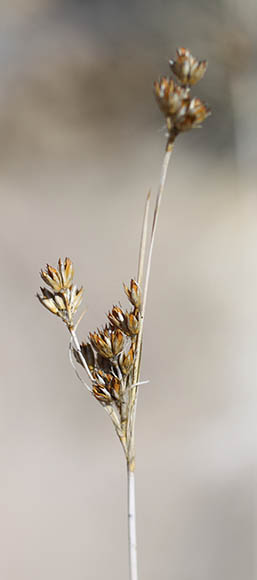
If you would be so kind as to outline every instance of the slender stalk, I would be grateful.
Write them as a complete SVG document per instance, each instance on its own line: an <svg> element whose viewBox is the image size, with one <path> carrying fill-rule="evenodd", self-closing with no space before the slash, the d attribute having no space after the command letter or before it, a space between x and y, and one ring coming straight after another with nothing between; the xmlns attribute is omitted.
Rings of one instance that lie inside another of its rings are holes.
<svg viewBox="0 0 257 580"><path fill-rule="evenodd" d="M139 379L140 361L143 333L143 329L145 312L148 292L150 274L151 268L152 256L159 213L161 201L166 179L170 159L174 146L173 142L166 151L164 157L161 173L160 182L158 191L157 195L152 226L151 234L150 245L147 263L145 281L144 291L140 321L140 325L137 343L137 355L135 363L135 367L134 382L138 382Z"/></svg>
<svg viewBox="0 0 257 580"><path fill-rule="evenodd" d="M127 465L127 478L128 500L128 530L129 552L130 576L130 580L138 580L137 557L136 529L136 517L135 494L135 473L128 460Z"/></svg>
<svg viewBox="0 0 257 580"><path fill-rule="evenodd" d="M149 252L148 256L145 283L143 300L142 309L140 330L141 332L140 340L142 343L142 338L144 318L147 299L151 266L153 249L154 245L155 237L157 226L159 213L162 197L167 175L167 172L171 156L174 146L174 142L170 143L165 153L162 167L159 187L157 195L153 219Z"/></svg>
<svg viewBox="0 0 257 580"><path fill-rule="evenodd" d="M151 192L149 191L146 198L144 212L141 234L139 253L138 261L137 282L141 290L142 283L143 277L146 248L148 225ZM128 457L130 461L130 465L135 460L134 439L132 416L134 412L134 407L137 395L137 386L138 381L135 380L135 366L134 368L132 384L134 385L129 393L128 415L127 418L127 429L128 451ZM137 352L137 345L136 350Z"/></svg>
<svg viewBox="0 0 257 580"><path fill-rule="evenodd" d="M148 225L148 219L150 203L150 198L151 192L149 191L146 198L144 214L142 228L140 243L140 248L139 252L138 265L137 282L141 288L143 275L146 244L147 233Z"/></svg>
<svg viewBox="0 0 257 580"><path fill-rule="evenodd" d="M138 580L137 563L136 530L135 482L135 424L137 400L137 386L131 389L130 412L128 422L128 439L129 443L128 452L127 470L128 480L128 504L129 548L130 572L130 580ZM151 233L149 253L147 262L145 282L139 332L137 340L136 353L136 357L133 376L133 384L137 384L139 379L142 344L143 332L143 327L151 267L153 249L158 218L162 196L164 188L170 159L174 144L171 143L165 153L162 167L159 188L157 194ZM146 204L140 249L138 275L140 279L140 285L142 281L147 231L147 224L149 208L150 195L148 193Z"/></svg>
<svg viewBox="0 0 257 580"><path fill-rule="evenodd" d="M137 340L136 355L134 367L133 384L137 384L139 380L141 353L142 349L143 329L149 282L151 268L152 256L159 213L162 196L166 180L169 163L174 146L174 142L169 144L165 153L161 173L160 182L157 194L153 220L151 234L150 245L147 263L142 307L140 318L140 323L138 336ZM132 391L131 402L132 400L130 423L129 427L130 429L130 442L129 447L131 451L134 449L134 437L136 413L137 391L137 386Z"/></svg>
<svg viewBox="0 0 257 580"><path fill-rule="evenodd" d="M76 347L78 354L79 357L81 361L82 365L86 371L91 381L93 380L93 376L81 351L80 344L75 331L74 327L70 326L69 329L71 335L74 343Z"/></svg>

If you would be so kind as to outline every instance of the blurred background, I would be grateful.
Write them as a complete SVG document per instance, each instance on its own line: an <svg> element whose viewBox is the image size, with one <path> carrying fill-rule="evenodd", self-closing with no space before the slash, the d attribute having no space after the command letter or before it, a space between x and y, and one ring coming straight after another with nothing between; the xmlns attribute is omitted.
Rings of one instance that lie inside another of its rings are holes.
<svg viewBox="0 0 257 580"><path fill-rule="evenodd" d="M256 576L256 410L257 290L256 109L257 3L253 0L207 0L153 1L14 0L1 3L0 36L0 156L2 300L2 384L0 394L0 533L2 550L0 572L1 580L118 580L128 578L125 461L108 417L77 380L68 360L68 336L64 326L40 306L35 297L40 284L39 271L47 261L54 266L59 256L69 256L74 261L77 284L84 284L87 314L80 326L81 339L105 322L105 313L119 300L126 304L121 285L135 275L143 205L148 188L156 192L165 144L163 121L153 96L152 81L169 72L168 63L178 45L188 47L196 57L209 59L207 75L193 92L207 102L213 113L201 129L178 138L169 171L154 253L145 332L142 378L151 382L141 387L137 421L137 470L138 540L140 580L253 580Z"/></svg>

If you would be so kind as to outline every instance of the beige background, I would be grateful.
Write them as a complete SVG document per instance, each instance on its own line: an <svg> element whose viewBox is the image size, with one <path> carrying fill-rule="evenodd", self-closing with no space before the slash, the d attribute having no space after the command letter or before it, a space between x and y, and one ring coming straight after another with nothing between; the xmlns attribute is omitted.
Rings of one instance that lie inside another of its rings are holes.
<svg viewBox="0 0 257 580"><path fill-rule="evenodd" d="M105 412L83 389L70 366L67 353L68 337L62 324L42 308L34 297L40 283L38 272L47 261L54 265L59 257L70 256L74 262L78 284L83 283L88 312L80 327L81 339L104 322L106 311L119 300L126 304L121 285L135 275L143 204L149 186L156 191L165 141L163 123L152 96L152 80L168 72L167 61L181 44L189 47L195 55L209 60L209 71L196 93L206 99L214 111L202 130L179 138L170 167L157 235L146 320L142 377L151 383L141 387L137 426L137 495L140 580L254 580L256 573L256 469L257 233L256 166L256 3L247 0L242 14L239 5L188 2L173 3L157 2L49 2L24 0L1 5L0 46L0 140L2 348L0 419L0 576L1 580L116 580L127 577L126 493L125 466L120 447Z"/></svg>

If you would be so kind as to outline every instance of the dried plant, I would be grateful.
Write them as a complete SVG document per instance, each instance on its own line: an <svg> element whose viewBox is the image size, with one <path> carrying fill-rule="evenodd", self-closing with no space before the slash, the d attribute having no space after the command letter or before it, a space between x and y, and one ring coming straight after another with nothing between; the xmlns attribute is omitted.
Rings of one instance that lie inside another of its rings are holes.
<svg viewBox="0 0 257 580"><path fill-rule="evenodd" d="M135 504L135 420L140 374L140 366L144 321L153 247L160 205L169 162L176 137L181 133L200 126L211 111L196 97L191 98L191 87L204 77L207 66L207 61L197 61L186 48L178 48L176 59L169 62L171 70L177 78L177 83L172 78L164 76L154 83L154 92L161 111L165 116L167 131L167 142L159 188L156 198L153 221L150 236L146 266L145 261L150 193L147 195L142 230L139 254L137 277L131 280L129 286L124 285L124 290L129 302L129 309L125 310L120 306L113 306L108 315L108 319L103 328L89 333L88 340L80 343L76 331L81 318L75 323L74 317L81 303L83 295L83 288L78 289L73 282L73 266L70 258L59 259L57 268L47 265L45 270L41 270L41 278L48 288L43 287L37 297L47 310L62 319L70 333L70 360L80 378L75 364L81 365L87 376L87 381L83 381L91 395L98 401L111 418L125 454L127 464L128 484L128 517L129 541L130 579L134 580L138 578L137 566Z"/></svg>

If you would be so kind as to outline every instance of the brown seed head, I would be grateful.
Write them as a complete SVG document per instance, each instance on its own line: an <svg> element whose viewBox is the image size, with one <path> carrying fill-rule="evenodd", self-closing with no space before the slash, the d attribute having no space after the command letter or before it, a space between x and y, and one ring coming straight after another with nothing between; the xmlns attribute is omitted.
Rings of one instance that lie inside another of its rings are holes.
<svg viewBox="0 0 257 580"><path fill-rule="evenodd" d="M53 293L44 288L41 288L42 295L41 296L38 292L37 297L43 306L47 308L48 311L59 316L60 315L58 306L55 302L55 297Z"/></svg>
<svg viewBox="0 0 257 580"><path fill-rule="evenodd" d="M107 358L111 358L113 355L110 337L105 335L104 332L98 334L95 332L89 334L90 339L91 343L97 352L98 352L103 356Z"/></svg>
<svg viewBox="0 0 257 580"><path fill-rule="evenodd" d="M83 288L79 289L74 285L70 286L72 287L66 289L59 292L50 291L46 288L41 288L41 295L37 293L37 296L42 305L46 307L49 311L58 316L62 319L65 323L70 324L72 319L72 315L76 312L82 300Z"/></svg>
<svg viewBox="0 0 257 580"><path fill-rule="evenodd" d="M188 98L189 92L187 88L182 87L174 82L174 80L167 77L161 77L160 82L156 81L154 84L154 89L156 98L158 103L161 110L164 114L166 116L174 115L181 107L184 99Z"/></svg>
<svg viewBox="0 0 257 580"><path fill-rule="evenodd" d="M41 295L37 293L37 296L42 305L46 307L50 312L59 316L64 319L65 319L66 306L65 301L63 297L63 294L57 293L52 292L46 288L40 288L41 292Z"/></svg>
<svg viewBox="0 0 257 580"><path fill-rule="evenodd" d="M206 71L207 67L207 61L205 60L199 61L191 55L190 51L182 47L177 49L177 60L170 60L169 62L171 69L176 76L183 85L188 85L192 86L198 82L202 79Z"/></svg>
<svg viewBox="0 0 257 580"><path fill-rule="evenodd" d="M130 336L135 336L137 333L138 335L139 327L139 322L136 316L132 313L130 313L126 312L127 331L127 334Z"/></svg>
<svg viewBox="0 0 257 580"><path fill-rule="evenodd" d="M208 108L201 100L197 98L193 98L191 101L185 102L176 116L167 118L167 126L169 130L175 130L177 133L186 131L201 126L201 123L211 114Z"/></svg>
<svg viewBox="0 0 257 580"><path fill-rule="evenodd" d="M211 113L207 106L198 99L195 98L190 101L185 102L177 114L166 118L167 127L170 134L178 135L180 132L184 132L201 126L201 124Z"/></svg>
<svg viewBox="0 0 257 580"><path fill-rule="evenodd" d="M108 313L108 318L111 324L114 328L116 327L123 331L125 327L126 329L126 322L125 315L120 307L116 306L112 307L112 311Z"/></svg>
<svg viewBox="0 0 257 580"><path fill-rule="evenodd" d="M123 348L124 339L123 334L118 328L111 329L106 326L104 330L92 333L90 333L90 340L92 344L96 351L104 357L108 358L112 358L116 356L120 353Z"/></svg>
<svg viewBox="0 0 257 580"><path fill-rule="evenodd" d="M123 353L121 355L119 361L119 365L122 372L125 376L129 373L132 367L134 359L134 352L133 348L130 348L129 352L127 354Z"/></svg>
<svg viewBox="0 0 257 580"><path fill-rule="evenodd" d="M72 326L73 324L73 315L77 310L82 300L83 288L78 289L76 285L72 284L73 274L73 266L71 261L67 256L63 262L60 258L58 262L58 270L48 264L45 271L41 269L41 276L44 282L50 287L51 291L46 288L41 288L41 295L37 295L41 303L51 312L59 316L67 325Z"/></svg>
<svg viewBox="0 0 257 580"><path fill-rule="evenodd" d="M54 268L48 264L46 266L46 271L41 270L41 276L45 283L51 287L55 292L59 292L67 288L70 288L72 284L73 274L73 267L72 263L70 259L66 257L64 263L59 257L58 266L58 270Z"/></svg>
<svg viewBox="0 0 257 580"><path fill-rule="evenodd" d="M138 332L139 328L139 324L137 316L132 312L128 312L124 313L119 307L115 306L112 310L108 315L109 320L112 326L119 328L123 333L130 337L135 336Z"/></svg>
<svg viewBox="0 0 257 580"><path fill-rule="evenodd" d="M110 403L114 400L114 401L119 400L120 384L119 379L110 373L105 373L103 370L93 371L94 382L93 387L93 393L98 400L103 404Z"/></svg>
<svg viewBox="0 0 257 580"><path fill-rule="evenodd" d="M166 77L161 77L160 81L154 83L154 91L158 104L166 119L166 123L168 130L168 137L167 150L171 149L174 141L178 134L197 127L210 115L210 110L197 98L190 99L190 87L202 79L206 71L207 65L207 61L197 61L186 48L179 48L177 51L177 60L170 60L170 66L180 83L178 85L172 78Z"/></svg>
<svg viewBox="0 0 257 580"><path fill-rule="evenodd" d="M92 390L93 394L97 400L99 400L102 404L106 405L111 403L111 397L109 393L96 384L94 384Z"/></svg>
<svg viewBox="0 0 257 580"><path fill-rule="evenodd" d="M131 304L137 308L139 308L141 303L141 292L139 286L135 280L131 279L130 285L130 289L124 284L123 283L124 289L124 290Z"/></svg>
<svg viewBox="0 0 257 580"><path fill-rule="evenodd" d="M46 271L41 270L40 275L41 273L41 277L45 283L51 287L55 292L59 292L62 288L62 281L59 272L55 269L49 265L47 263L46 267Z"/></svg>
<svg viewBox="0 0 257 580"><path fill-rule="evenodd" d="M117 356L122 350L124 346L124 338L123 333L118 329L116 329L111 332L111 337L112 351L114 356Z"/></svg>

